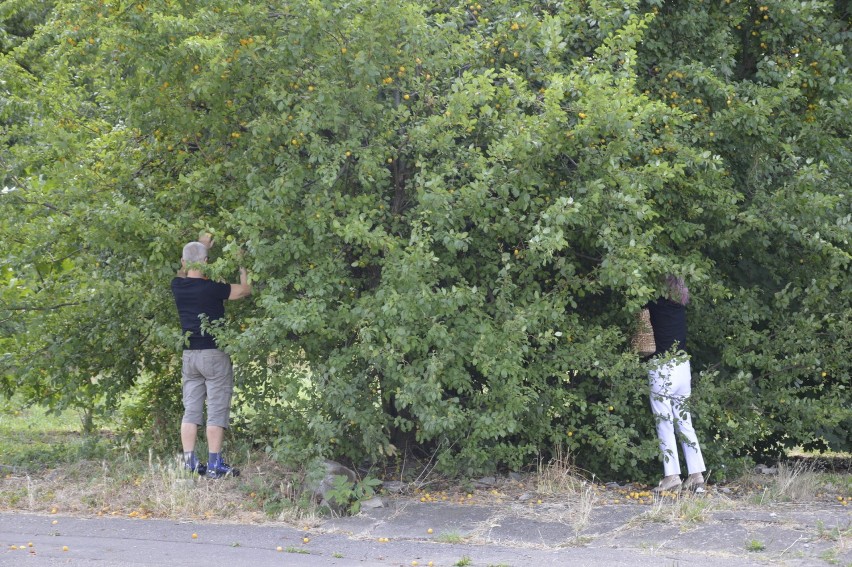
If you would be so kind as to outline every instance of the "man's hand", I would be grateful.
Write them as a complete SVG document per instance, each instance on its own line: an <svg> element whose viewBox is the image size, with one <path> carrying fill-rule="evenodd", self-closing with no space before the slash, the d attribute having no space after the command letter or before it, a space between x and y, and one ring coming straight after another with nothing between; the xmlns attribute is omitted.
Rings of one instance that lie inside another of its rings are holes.
<svg viewBox="0 0 852 567"><path fill-rule="evenodd" d="M214 241L212 234L208 232L202 232L199 236L198 241L201 243L209 250L213 247Z"/></svg>

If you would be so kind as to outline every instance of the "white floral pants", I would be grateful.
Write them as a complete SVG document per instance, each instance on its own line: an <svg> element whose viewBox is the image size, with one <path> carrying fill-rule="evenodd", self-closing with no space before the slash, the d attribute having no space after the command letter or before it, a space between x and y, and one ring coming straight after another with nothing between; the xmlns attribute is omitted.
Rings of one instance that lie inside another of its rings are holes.
<svg viewBox="0 0 852 567"><path fill-rule="evenodd" d="M700 447L689 413L682 406L691 394L691 372L689 359L682 361L675 360L659 361L649 372L650 402L656 421L656 428L663 460L665 476L680 475L681 470L677 446L676 429L680 439L689 474L702 472L706 470Z"/></svg>

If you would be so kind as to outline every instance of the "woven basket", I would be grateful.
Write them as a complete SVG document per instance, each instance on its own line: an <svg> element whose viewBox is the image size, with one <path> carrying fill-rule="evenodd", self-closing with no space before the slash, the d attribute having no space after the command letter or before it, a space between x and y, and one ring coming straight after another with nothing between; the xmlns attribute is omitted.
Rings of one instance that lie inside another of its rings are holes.
<svg viewBox="0 0 852 567"><path fill-rule="evenodd" d="M656 352L656 346L652 327L650 319L650 311L646 308L637 313L636 330L632 340L632 347L633 351L641 356L647 356Z"/></svg>

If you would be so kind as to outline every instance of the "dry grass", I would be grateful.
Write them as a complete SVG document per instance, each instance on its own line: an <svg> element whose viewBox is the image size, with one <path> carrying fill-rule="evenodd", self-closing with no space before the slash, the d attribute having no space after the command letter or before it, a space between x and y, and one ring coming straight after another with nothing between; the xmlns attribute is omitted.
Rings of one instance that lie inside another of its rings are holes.
<svg viewBox="0 0 852 567"><path fill-rule="evenodd" d="M790 463L778 463L776 475L753 475L745 481L752 485L763 486L762 492L753 496L753 501L758 504L762 504L774 502L803 502L815 500L824 482L823 475L816 472L814 463L806 461L798 461Z"/></svg>
<svg viewBox="0 0 852 567"><path fill-rule="evenodd" d="M592 511L598 499L597 494L593 486L589 484L584 487L579 493L579 497L576 504L575 515L571 524L577 536L589 525Z"/></svg>
<svg viewBox="0 0 852 567"><path fill-rule="evenodd" d="M683 493L676 498L656 497L654 502L648 510L632 519L629 523L631 525L644 524L648 522L685 525L701 523L710 520L712 513L730 508L735 506L735 502L721 495L714 495L711 499L705 496Z"/></svg>
<svg viewBox="0 0 852 567"><path fill-rule="evenodd" d="M821 485L821 481L812 462L799 461L791 464L781 463L778 467L778 473L775 480L776 491L779 498L795 501L809 501L814 499Z"/></svg>
<svg viewBox="0 0 852 567"><path fill-rule="evenodd" d="M556 522L569 527L573 533L564 545L577 545L588 540L580 535L591 523L592 512L600 500L597 491L599 487L589 480L583 471L571 463L567 455L557 446L554 459L547 463L540 462L537 472L524 482L514 480L511 487L510 502L504 504L502 497L507 495L501 492L497 503L503 504L490 517L471 533L471 537L480 541L501 543L519 547L541 548L547 546L543 543L509 540L493 540L492 533L494 528L511 522L512 518L526 518L546 522Z"/></svg>
<svg viewBox="0 0 852 567"><path fill-rule="evenodd" d="M582 470L572 464L570 458L561 446L557 446L554 453L555 457L547 464L540 462L538 468L536 479L536 493L546 496L557 496L574 495L585 490L589 483Z"/></svg>
<svg viewBox="0 0 852 567"><path fill-rule="evenodd" d="M165 462L152 457L145 463L126 456L110 461L81 461L37 475L8 475L0 481L0 502L5 503L4 508L34 512L56 512L98 516L107 515L137 518L200 519L214 519L221 522L260 523L273 521L304 524L317 518L313 505L297 506L292 473L269 461L250 462L242 468L250 474L238 478L210 481L184 472L177 459Z"/></svg>
<svg viewBox="0 0 852 567"><path fill-rule="evenodd" d="M534 516L560 522L572 527L576 538L589 525L592 512L599 499L593 480L589 480L585 472L572 464L570 459L561 446L557 446L554 452L555 456L548 464L540 463L535 480L535 490L537 494L548 497L559 497L560 503L554 506L535 507ZM521 515L527 515L525 511L519 511Z"/></svg>
<svg viewBox="0 0 852 567"><path fill-rule="evenodd" d="M557 522L571 527L575 535L579 535L590 523L593 510L600 500L593 485L588 485L574 493L566 495L554 503L545 503L533 505L527 505L519 503L513 504L502 515L506 517L519 517L533 519L548 522Z"/></svg>

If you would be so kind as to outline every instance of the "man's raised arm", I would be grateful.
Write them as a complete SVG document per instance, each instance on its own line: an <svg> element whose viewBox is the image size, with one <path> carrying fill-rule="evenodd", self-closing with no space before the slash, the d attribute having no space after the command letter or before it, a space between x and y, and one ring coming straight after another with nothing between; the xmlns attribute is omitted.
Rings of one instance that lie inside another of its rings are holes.
<svg viewBox="0 0 852 567"><path fill-rule="evenodd" d="M228 299L231 300L236 300L241 299L250 295L252 290L250 283L248 281L247 273L246 269L241 267L240 270L240 284L231 284L231 290Z"/></svg>

